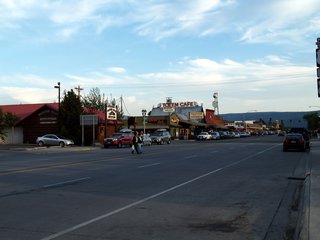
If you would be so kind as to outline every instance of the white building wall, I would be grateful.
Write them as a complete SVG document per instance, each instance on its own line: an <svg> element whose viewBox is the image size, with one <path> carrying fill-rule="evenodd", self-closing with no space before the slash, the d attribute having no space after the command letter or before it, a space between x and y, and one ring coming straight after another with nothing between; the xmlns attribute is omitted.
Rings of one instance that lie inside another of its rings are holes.
<svg viewBox="0 0 320 240"><path fill-rule="evenodd" d="M7 136L5 138L4 142L0 142L2 143L9 144L23 144L23 128L21 127L16 127L12 129L10 128L6 128L4 132L5 132Z"/></svg>

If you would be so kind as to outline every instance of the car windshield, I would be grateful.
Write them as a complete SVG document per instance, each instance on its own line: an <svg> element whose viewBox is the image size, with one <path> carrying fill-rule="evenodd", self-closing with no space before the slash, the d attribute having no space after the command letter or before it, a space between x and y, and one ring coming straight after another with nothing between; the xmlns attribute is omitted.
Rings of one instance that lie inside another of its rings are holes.
<svg viewBox="0 0 320 240"><path fill-rule="evenodd" d="M110 138L118 138L124 134L121 133L115 133L111 135Z"/></svg>
<svg viewBox="0 0 320 240"><path fill-rule="evenodd" d="M152 134L150 135L152 136L162 136L164 134L161 132L156 132Z"/></svg>

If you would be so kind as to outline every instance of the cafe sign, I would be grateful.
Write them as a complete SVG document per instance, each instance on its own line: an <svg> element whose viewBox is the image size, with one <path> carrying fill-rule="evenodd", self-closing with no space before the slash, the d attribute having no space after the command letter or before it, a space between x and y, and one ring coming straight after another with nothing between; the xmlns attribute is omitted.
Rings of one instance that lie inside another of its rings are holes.
<svg viewBox="0 0 320 240"><path fill-rule="evenodd" d="M157 106L165 109L170 109L178 107L193 107L198 106L198 103L196 102L170 102L166 103L161 103Z"/></svg>

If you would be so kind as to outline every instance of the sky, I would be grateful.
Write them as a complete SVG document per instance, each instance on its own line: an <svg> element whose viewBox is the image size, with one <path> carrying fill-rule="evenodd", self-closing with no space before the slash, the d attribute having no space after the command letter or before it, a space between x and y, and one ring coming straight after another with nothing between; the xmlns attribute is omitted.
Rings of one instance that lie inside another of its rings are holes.
<svg viewBox="0 0 320 240"><path fill-rule="evenodd" d="M196 102L203 105L204 109L212 109L213 94L218 93L219 114L230 113L277 111L308 111L320 109L320 98L318 98L316 65L316 42L320 34L320 0L133 0L0 0L0 105L58 102L58 92L55 87L60 81L62 97L64 91L75 91L78 86L82 87L81 96L86 96L96 87L106 99L115 98L118 104L122 96L125 115L140 116L142 109L150 110L170 97L173 102Z"/></svg>

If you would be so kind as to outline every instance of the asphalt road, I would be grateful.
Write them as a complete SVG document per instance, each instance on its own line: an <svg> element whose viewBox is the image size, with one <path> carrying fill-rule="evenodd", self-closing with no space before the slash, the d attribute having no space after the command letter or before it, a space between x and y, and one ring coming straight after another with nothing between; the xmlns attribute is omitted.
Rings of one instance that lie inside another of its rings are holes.
<svg viewBox="0 0 320 240"><path fill-rule="evenodd" d="M230 140L201 142L193 141L175 141L168 145L144 147L141 155L132 155L129 148L118 149L82 148L46 148L27 150L0 150L0 239L11 240L47 240L51 239L68 240L143 240L178 240L235 239L239 240L258 239L291 239L296 222L302 182L309 152L282 152L281 137L275 136L263 136Z"/></svg>

